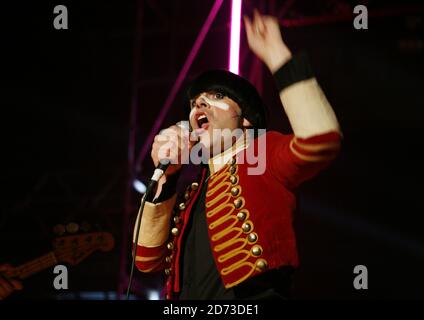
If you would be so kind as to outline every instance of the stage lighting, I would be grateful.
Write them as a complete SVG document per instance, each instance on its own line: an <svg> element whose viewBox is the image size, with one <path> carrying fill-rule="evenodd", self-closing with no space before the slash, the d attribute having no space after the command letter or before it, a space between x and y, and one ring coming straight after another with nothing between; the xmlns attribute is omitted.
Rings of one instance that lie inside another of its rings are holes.
<svg viewBox="0 0 424 320"><path fill-rule="evenodd" d="M239 56L240 40L241 18L241 6L242 8L241 0L232 0L231 19L230 45L229 62L229 71L239 75Z"/></svg>
<svg viewBox="0 0 424 320"><path fill-rule="evenodd" d="M143 194L145 193L147 188L145 184L139 180L138 179L134 179L133 184L134 189L141 194Z"/></svg>

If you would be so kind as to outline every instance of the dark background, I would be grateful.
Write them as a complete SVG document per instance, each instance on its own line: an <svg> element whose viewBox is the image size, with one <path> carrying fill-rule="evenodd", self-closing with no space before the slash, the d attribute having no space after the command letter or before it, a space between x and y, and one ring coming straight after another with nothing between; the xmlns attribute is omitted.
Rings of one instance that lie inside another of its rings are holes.
<svg viewBox="0 0 424 320"><path fill-rule="evenodd" d="M130 245L124 234L130 235L141 195L130 189L128 161L132 101L136 107L134 154L138 155L214 1L146 1L42 1L20 1L15 4L1 4L1 69L2 153L0 239L0 263L21 264L51 250L55 224L90 223L91 230L111 232L115 239L115 248L109 252L97 252L76 266L69 267L69 290L64 293L54 291L52 267L24 281L25 290L15 295L11 299L62 298L87 298L87 292L95 292L94 298L114 298L116 290L125 288L127 265ZM423 105L423 7L419 1L365 1L370 14L368 30L354 30L351 15L357 1L264 1L244 1L244 13L251 14L254 6L266 13L278 12L290 3L280 21L300 21L306 17L321 17L309 24L283 27L284 37L294 52L304 50L308 52L318 79L340 121L344 135L342 152L333 165L316 179L304 184L299 191L299 207L295 221L302 264L294 279L293 298L333 299L422 298L424 259L423 211L421 168ZM185 84L204 69L227 67L230 9L230 1L225 0L188 74ZM255 80L269 108L271 129L286 132L290 131L269 72L262 66L262 80ZM162 275L143 275L137 272L134 293L138 299L148 298L148 290L161 288ZM187 117L181 88L162 126L166 127ZM69 30L55 30L53 8L60 3L67 6L69 17ZM353 289L355 265L366 265L369 275L369 290ZM241 74L247 77L255 59L249 50L242 30ZM143 179L151 174L153 167L148 156L140 164L137 176Z"/></svg>

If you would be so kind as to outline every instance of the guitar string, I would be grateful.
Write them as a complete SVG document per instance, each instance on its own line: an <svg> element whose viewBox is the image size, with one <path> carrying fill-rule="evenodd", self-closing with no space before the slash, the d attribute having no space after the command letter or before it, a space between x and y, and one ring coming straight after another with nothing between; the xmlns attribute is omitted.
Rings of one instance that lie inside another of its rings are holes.
<svg viewBox="0 0 424 320"><path fill-rule="evenodd" d="M68 251L72 251L76 249L80 249L84 246L75 246L77 247L72 247L65 250L61 251L61 253L56 253L53 251L39 258L29 262L17 267L13 270L20 276L24 277L28 275L41 269L47 265L51 265L57 263L57 261L63 261L63 258L73 253ZM25 272L25 274L20 275L21 272Z"/></svg>
<svg viewBox="0 0 424 320"><path fill-rule="evenodd" d="M46 265L50 265L55 263L57 260L53 252L51 252L41 257L26 263L20 266L16 267L13 271L19 276L24 277L39 270L42 270Z"/></svg>

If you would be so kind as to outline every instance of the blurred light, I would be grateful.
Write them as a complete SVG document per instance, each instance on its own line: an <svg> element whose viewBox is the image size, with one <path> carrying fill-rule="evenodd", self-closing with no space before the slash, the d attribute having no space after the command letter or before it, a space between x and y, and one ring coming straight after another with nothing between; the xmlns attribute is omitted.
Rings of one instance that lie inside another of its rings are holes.
<svg viewBox="0 0 424 320"><path fill-rule="evenodd" d="M159 300L160 297L159 292L160 291L154 290L148 290L147 292L147 296L148 300Z"/></svg>
<svg viewBox="0 0 424 320"><path fill-rule="evenodd" d="M240 39L241 17L241 10L242 0L232 0L231 24L230 30L231 34L230 39L229 65L229 71L239 75L239 59Z"/></svg>
<svg viewBox="0 0 424 320"><path fill-rule="evenodd" d="M117 292L113 291L79 291L71 292L73 291L69 292L62 292L55 295L56 300L118 300ZM131 294L129 298L129 300L138 300L138 299L137 295Z"/></svg>
<svg viewBox="0 0 424 320"><path fill-rule="evenodd" d="M143 194L146 192L146 188L147 189L145 184L139 180L137 179L136 178L133 182L133 186L136 191L142 194Z"/></svg>

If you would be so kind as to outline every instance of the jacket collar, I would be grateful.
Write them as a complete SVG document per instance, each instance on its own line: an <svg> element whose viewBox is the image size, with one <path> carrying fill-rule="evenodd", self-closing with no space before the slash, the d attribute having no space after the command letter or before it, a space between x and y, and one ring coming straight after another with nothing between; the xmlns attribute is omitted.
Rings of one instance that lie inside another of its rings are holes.
<svg viewBox="0 0 424 320"><path fill-rule="evenodd" d="M210 159L209 160L209 165L210 175L212 175L216 172L223 168L236 154L245 149L249 146L251 138L250 140L247 133L243 133L230 148L226 149L226 150Z"/></svg>

